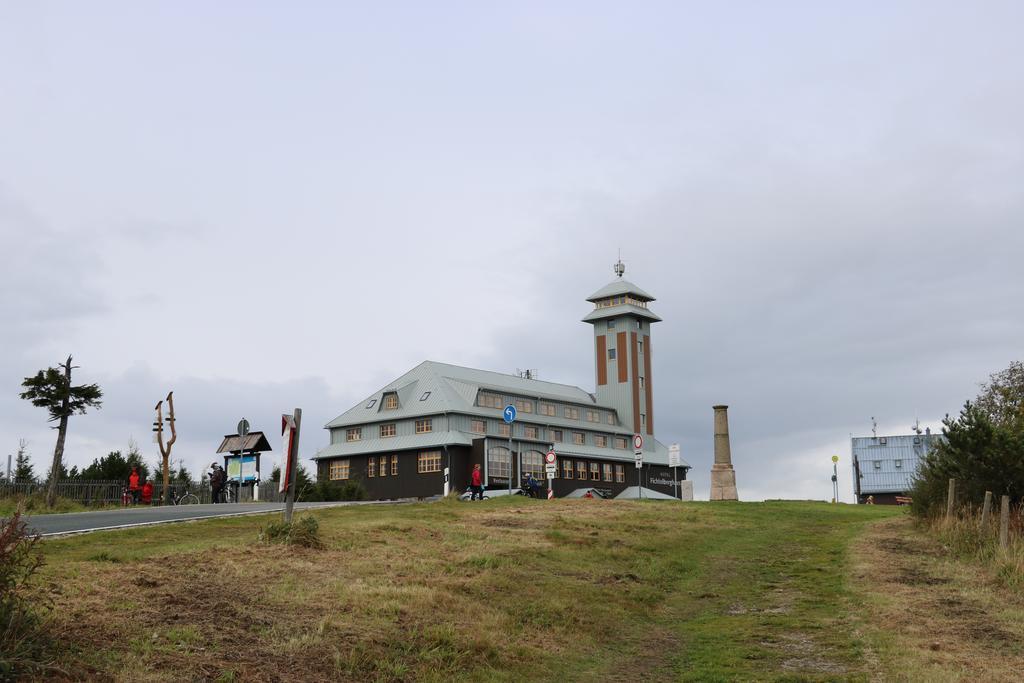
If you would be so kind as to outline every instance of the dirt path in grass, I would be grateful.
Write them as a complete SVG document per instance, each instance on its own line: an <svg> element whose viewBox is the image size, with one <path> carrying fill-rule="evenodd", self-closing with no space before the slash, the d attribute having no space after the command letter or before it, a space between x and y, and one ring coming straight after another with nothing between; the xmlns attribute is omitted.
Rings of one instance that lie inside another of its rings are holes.
<svg viewBox="0 0 1024 683"><path fill-rule="evenodd" d="M938 541L915 527L910 518L904 517L876 523L854 542L852 556L853 584L864 599L863 618L886 636L878 643L880 662L874 678L886 681L1020 681L1024 673L1024 595L1003 586L981 564L953 559Z"/></svg>

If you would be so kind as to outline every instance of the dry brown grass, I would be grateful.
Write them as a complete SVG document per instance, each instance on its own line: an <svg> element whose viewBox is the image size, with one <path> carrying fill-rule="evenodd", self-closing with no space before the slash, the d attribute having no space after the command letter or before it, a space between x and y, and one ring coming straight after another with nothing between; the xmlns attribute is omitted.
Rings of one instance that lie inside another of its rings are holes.
<svg viewBox="0 0 1024 683"><path fill-rule="evenodd" d="M876 673L877 680L920 681L1019 681L1024 670L1024 596L998 580L993 570L978 564L957 560L947 547L905 518L889 520L874 526L854 544L852 571L854 587L866 597L862 618L885 635L880 642L884 662Z"/></svg>

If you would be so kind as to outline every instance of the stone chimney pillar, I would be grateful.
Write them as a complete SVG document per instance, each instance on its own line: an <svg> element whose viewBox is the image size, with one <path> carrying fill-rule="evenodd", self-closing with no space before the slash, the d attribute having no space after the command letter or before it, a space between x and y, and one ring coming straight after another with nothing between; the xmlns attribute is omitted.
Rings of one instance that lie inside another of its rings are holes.
<svg viewBox="0 0 1024 683"><path fill-rule="evenodd" d="M710 500L738 500L734 471L731 459L727 410L728 406L724 405L713 406L714 414L714 462L711 472L711 483Z"/></svg>

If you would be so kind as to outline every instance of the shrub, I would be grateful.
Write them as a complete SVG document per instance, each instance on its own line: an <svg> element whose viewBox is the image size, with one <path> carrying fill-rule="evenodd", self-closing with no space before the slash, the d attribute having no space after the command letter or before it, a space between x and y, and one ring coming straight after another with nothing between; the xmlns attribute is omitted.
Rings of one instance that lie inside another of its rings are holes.
<svg viewBox="0 0 1024 683"><path fill-rule="evenodd" d="M43 562L38 546L41 537L30 533L22 517L23 511L19 509L8 519L0 520L0 679L5 680L40 671L44 667L40 662L43 652L43 640L40 628L40 617L25 593L26 586L33 575Z"/></svg>
<svg viewBox="0 0 1024 683"><path fill-rule="evenodd" d="M943 423L943 439L925 458L917 474L912 491L914 512L924 515L943 509L949 478L957 479L957 489L960 502L977 505L983 500L985 491L992 491L998 501L1000 495L1009 495L1014 505L1019 504L1024 496L1024 431L1012 422L995 420L988 412L968 401L956 419L946 418Z"/></svg>
<svg viewBox="0 0 1024 683"><path fill-rule="evenodd" d="M299 499L310 502L325 501L347 501L364 500L366 496L366 491L361 482L354 480L348 480L341 484L324 480L300 488Z"/></svg>
<svg viewBox="0 0 1024 683"><path fill-rule="evenodd" d="M278 543L318 549L325 547L319 535L319 524L313 515L304 515L294 519L291 523L281 522L273 522L261 528L259 535L260 541L264 543Z"/></svg>

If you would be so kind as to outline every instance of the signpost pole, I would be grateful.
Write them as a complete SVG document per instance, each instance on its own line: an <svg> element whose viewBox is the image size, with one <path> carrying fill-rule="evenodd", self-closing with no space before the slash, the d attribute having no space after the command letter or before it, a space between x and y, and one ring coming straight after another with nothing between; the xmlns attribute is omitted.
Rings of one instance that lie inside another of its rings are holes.
<svg viewBox="0 0 1024 683"><path fill-rule="evenodd" d="M301 408L296 408L294 412L294 435L291 441L291 447L287 456L287 460L288 464L287 471L288 480L286 494L286 501L284 517L284 521L287 525L291 523L294 503L295 499L295 489L297 477L297 458L301 419ZM285 476L284 472L281 476Z"/></svg>
<svg viewBox="0 0 1024 683"><path fill-rule="evenodd" d="M643 446L643 438L641 434L638 433L634 435L633 439L635 454L635 464L638 475L638 494L637 499L642 500L642 476L643 454L642 448Z"/></svg>
<svg viewBox="0 0 1024 683"><path fill-rule="evenodd" d="M838 486L837 465L839 458L836 454L832 456L833 468L833 473L832 477L833 487L833 504L838 504Z"/></svg>
<svg viewBox="0 0 1024 683"><path fill-rule="evenodd" d="M508 426L509 432L508 442L509 462L508 485L508 494L512 496L512 477L513 467L512 442L513 424L518 414L514 405L510 404L504 408L503 415L504 420Z"/></svg>

